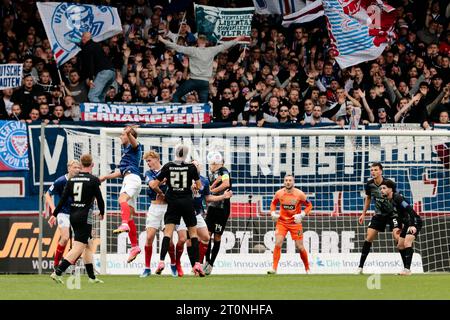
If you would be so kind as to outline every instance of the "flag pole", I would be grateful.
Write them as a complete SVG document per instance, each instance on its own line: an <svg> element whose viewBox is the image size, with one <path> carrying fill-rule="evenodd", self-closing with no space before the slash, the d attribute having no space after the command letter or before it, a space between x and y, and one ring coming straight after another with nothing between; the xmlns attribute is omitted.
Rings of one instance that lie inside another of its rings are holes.
<svg viewBox="0 0 450 320"><path fill-rule="evenodd" d="M60 83L64 82L63 81L61 73L59 68L57 65L58 76L59 74ZM67 96L66 95L66 94L64 87L62 91L63 93L63 97Z"/></svg>
<svg viewBox="0 0 450 320"><path fill-rule="evenodd" d="M183 17L180 23L179 28L176 39L175 43L179 42L178 41L178 40L180 33L181 29L181 25L184 21L185 23L186 11L184 11L183 16Z"/></svg>

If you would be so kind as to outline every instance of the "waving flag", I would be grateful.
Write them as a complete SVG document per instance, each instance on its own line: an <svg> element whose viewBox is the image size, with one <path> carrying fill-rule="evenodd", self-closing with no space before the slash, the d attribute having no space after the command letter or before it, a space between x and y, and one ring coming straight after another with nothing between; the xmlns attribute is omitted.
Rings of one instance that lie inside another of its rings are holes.
<svg viewBox="0 0 450 320"><path fill-rule="evenodd" d="M77 54L81 49L75 44L81 42L81 37L84 32L91 32L93 40L97 42L105 40L117 34L122 32L122 25L116 8L105 6L100 6L70 3L46 2L38 2L37 5L46 33L51 45L54 56L58 66L62 65Z"/></svg>
<svg viewBox="0 0 450 320"><path fill-rule="evenodd" d="M255 12L258 14L280 14L287 15L291 13L296 12L301 9L306 5L314 1L296 0L253 0L255 8Z"/></svg>
<svg viewBox="0 0 450 320"><path fill-rule="evenodd" d="M291 14L285 15L283 18L282 24L285 28L294 23L301 24L299 23L304 23L312 21L324 15L324 10L323 5L321 0L319 0L310 3L303 7L302 9Z"/></svg>
<svg viewBox="0 0 450 320"><path fill-rule="evenodd" d="M304 8L299 12L283 17L283 26L288 26L293 23L302 23L311 21L322 15L326 17L329 36L331 40L331 48L333 49L335 57L341 68L346 68L350 66L374 59L381 55L387 45L395 36L393 32L393 26L395 22L396 16L395 8L386 4L381 0L320 0Z"/></svg>

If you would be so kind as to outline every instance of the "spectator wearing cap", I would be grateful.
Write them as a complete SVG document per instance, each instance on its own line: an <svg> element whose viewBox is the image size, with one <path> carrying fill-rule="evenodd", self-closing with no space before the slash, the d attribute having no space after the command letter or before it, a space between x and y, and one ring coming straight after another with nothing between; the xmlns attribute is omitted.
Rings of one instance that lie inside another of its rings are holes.
<svg viewBox="0 0 450 320"><path fill-rule="evenodd" d="M88 98L90 102L105 102L106 92L115 79L115 73L114 68L109 58L107 57L100 44L92 40L92 36L90 32L84 32L82 35L81 41L78 45L80 46L81 50L80 54L81 58L82 71L84 72L89 88Z"/></svg>
<svg viewBox="0 0 450 320"><path fill-rule="evenodd" d="M241 36L232 41L229 41L217 46L207 47L207 40L205 36L199 36L197 43L197 47L188 47L180 46L169 41L160 36L158 40L170 49L175 50L184 54L189 57L189 79L183 82L177 89L173 97L173 102L179 102L182 97L187 93L194 90L198 91L199 100L202 104L208 102L209 90L209 81L212 76L213 68L213 59L218 53L228 49L245 39L245 37Z"/></svg>

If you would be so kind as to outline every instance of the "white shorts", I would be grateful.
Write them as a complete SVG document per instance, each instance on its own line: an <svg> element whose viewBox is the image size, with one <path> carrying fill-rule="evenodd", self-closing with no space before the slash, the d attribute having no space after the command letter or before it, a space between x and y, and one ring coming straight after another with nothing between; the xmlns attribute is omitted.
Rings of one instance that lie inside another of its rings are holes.
<svg viewBox="0 0 450 320"><path fill-rule="evenodd" d="M128 204L132 207L136 209L137 207L136 208L137 203L136 202L141 190L142 184L141 177L135 174L128 174L124 177L122 187L120 191L120 194L125 193L129 196L130 196L130 201L129 199Z"/></svg>
<svg viewBox="0 0 450 320"><path fill-rule="evenodd" d="M59 227L64 228L69 228L70 226L70 215L68 214L62 213L58 213L57 216L57 222Z"/></svg>
<svg viewBox="0 0 450 320"><path fill-rule="evenodd" d="M149 228L162 229L164 225L164 216L167 210L167 204L151 204L148 211L146 219L146 229Z"/></svg>
<svg viewBox="0 0 450 320"><path fill-rule="evenodd" d="M206 228L207 226L205 221L202 215L201 214L197 214L199 215L196 215L197 222L196 227L199 228ZM180 224L176 226L176 231L181 231L186 230L188 229L183 219L181 217Z"/></svg>

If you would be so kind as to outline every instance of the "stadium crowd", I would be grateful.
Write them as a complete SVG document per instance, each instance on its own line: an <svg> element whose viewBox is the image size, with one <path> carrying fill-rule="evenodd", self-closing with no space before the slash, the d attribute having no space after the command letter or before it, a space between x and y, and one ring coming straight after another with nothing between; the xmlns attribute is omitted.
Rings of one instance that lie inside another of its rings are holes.
<svg viewBox="0 0 450 320"><path fill-rule="evenodd" d="M450 99L450 4L444 0L397 0L388 2L397 8L398 18L395 28L397 38L378 59L342 70L335 59L323 18L301 26L281 27L281 15L254 15L250 43L237 45L219 53L213 61L213 76L209 82L209 100L213 107L213 121L233 125L280 123L315 125L322 123L336 123L342 126L373 123L417 123L426 129L436 123L449 123ZM192 4L186 13L168 11L168 0L138 0L134 2L110 0L94 2L116 6L119 10L124 32L101 43L102 49L114 68L115 78L106 95L106 102L128 103L171 102L176 89L188 79L190 62L187 55L170 49L159 40L158 36L185 46L195 46L198 38ZM52 51L34 1L26 0L2 0L0 7L0 63L23 63L23 84L20 88L2 90L0 101L0 118L30 122L43 121L55 123L80 120L80 103L89 101L89 70L80 64L80 55L73 58L58 69L52 55ZM196 3L224 7L253 6L252 0L201 0ZM181 102L192 103L199 101L199 94L193 90L181 98Z"/></svg>

